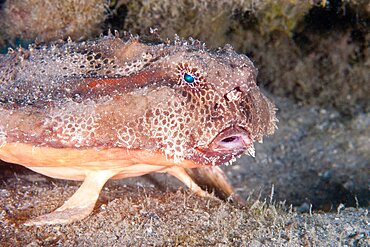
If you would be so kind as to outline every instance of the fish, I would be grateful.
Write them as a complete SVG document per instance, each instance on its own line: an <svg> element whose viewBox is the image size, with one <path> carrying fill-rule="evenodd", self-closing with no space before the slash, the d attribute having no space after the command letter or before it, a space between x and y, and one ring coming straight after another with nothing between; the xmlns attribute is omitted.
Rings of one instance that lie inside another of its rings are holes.
<svg viewBox="0 0 370 247"><path fill-rule="evenodd" d="M195 180L196 175L211 180L229 196L234 190L219 166L231 163L244 154L254 155L254 141L262 142L263 136L273 134L276 127L276 107L261 91L256 83L257 69L246 55L237 53L230 45L217 49L209 49L201 42L192 38L186 39L160 40L159 38L135 36L126 32L121 38L119 34L109 34L93 40L75 42L70 39L49 44L31 45L27 48L9 49L8 53L0 56L0 160L21 165L40 174L59 179L83 181L78 190L61 206L52 212L27 221L25 225L66 224L83 219L91 214L102 188L109 179L120 179L154 173L168 173L183 182L194 193L201 196L209 195Z"/></svg>

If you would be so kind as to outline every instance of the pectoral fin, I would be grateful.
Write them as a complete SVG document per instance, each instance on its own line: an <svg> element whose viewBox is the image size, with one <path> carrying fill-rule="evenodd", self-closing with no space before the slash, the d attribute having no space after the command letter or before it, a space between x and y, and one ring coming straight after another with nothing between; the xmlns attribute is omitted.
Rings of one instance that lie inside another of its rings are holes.
<svg viewBox="0 0 370 247"><path fill-rule="evenodd" d="M178 166L179 167L175 166L167 170L166 171L171 175L175 177L181 181L192 191L196 194L203 197L210 196L212 196L207 192L205 191L197 185L197 184L188 173L187 173L185 168Z"/></svg>
<svg viewBox="0 0 370 247"><path fill-rule="evenodd" d="M54 211L48 214L40 216L34 219L27 221L24 225L36 225L59 224L66 224L81 220L88 216L93 210L102 188L107 181L116 174L116 172L110 171L89 171L87 174L85 179L79 189L74 193L72 197L68 200L60 207Z"/></svg>
<svg viewBox="0 0 370 247"><path fill-rule="evenodd" d="M241 206L245 206L245 201L235 192L233 187L228 180L226 176L222 170L219 166L208 166L210 167L191 168L193 169L184 168L185 171L192 180L193 182L198 184L198 186L210 192L214 191L216 195L222 199L230 199L235 202Z"/></svg>

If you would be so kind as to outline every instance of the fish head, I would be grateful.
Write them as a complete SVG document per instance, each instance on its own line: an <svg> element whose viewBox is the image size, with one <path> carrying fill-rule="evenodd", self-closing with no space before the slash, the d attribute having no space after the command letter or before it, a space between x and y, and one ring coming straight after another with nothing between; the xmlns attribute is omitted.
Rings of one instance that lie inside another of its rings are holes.
<svg viewBox="0 0 370 247"><path fill-rule="evenodd" d="M166 49L162 47L162 52L167 54L148 66L148 70L160 74L157 81L150 84L157 86L147 92L146 96L151 98L150 103L145 111L145 121L149 131L148 136L156 137L153 143L167 155L178 161L183 159L190 160L200 164L213 165L219 165L233 160L244 153L254 155L254 141L261 141L264 135L272 134L276 127L275 106L262 93L256 84L257 71L250 59L246 56L238 53L228 47L213 51L205 49L198 49L193 46L182 45Z"/></svg>

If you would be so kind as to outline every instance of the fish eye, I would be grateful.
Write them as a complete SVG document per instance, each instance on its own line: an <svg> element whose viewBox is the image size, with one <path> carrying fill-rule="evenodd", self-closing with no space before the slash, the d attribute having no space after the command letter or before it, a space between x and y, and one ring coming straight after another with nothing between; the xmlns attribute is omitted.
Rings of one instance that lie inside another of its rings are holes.
<svg viewBox="0 0 370 247"><path fill-rule="evenodd" d="M196 90L201 87L203 87L206 81L205 78L202 74L198 69L197 67L193 67L186 63L179 63L176 68L175 75L177 77L175 77L179 85L184 85L184 84L189 87Z"/></svg>
<svg viewBox="0 0 370 247"><path fill-rule="evenodd" d="M186 82L192 84L190 83L194 83L195 79L193 76L187 73L184 73L184 77L183 77Z"/></svg>

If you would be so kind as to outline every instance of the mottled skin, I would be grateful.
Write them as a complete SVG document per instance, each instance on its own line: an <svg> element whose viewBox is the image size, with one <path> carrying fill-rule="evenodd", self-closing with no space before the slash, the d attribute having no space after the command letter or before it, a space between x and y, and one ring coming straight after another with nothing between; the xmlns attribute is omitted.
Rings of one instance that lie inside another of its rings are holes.
<svg viewBox="0 0 370 247"><path fill-rule="evenodd" d="M178 178L198 194L206 195L185 170L190 168L207 167L204 171L214 171L219 176L209 175L224 184L226 193L232 193L232 189L217 166L232 161L243 153L254 154L253 141L262 141L263 135L273 133L275 128L275 110L271 102L264 97L256 85L256 71L252 63L246 56L237 54L229 47L215 51L206 50L198 41L145 42L130 36L123 39L110 36L82 43L71 42L44 47L32 47L28 50L11 51L0 58L0 160L20 164L45 175L63 179L84 180L82 186L65 204L54 212L32 220L29 224L67 223L84 218L91 213L102 187L108 179L138 176L154 172L167 172Z"/></svg>

